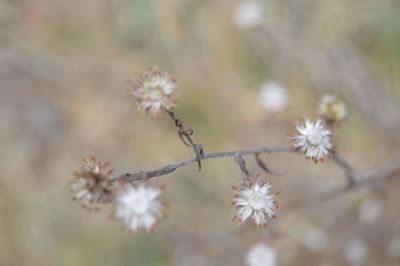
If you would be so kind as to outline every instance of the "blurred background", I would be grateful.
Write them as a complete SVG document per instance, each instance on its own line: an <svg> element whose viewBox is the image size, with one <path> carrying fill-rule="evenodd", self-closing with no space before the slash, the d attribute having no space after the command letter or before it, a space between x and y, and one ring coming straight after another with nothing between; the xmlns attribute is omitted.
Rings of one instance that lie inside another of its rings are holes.
<svg viewBox="0 0 400 266"><path fill-rule="evenodd" d="M110 207L98 212L88 212L74 202L68 184L74 170L80 170L81 158L96 154L101 161L111 160L117 173L147 170L192 157L192 150L183 145L177 137L176 130L168 118L153 119L138 114L129 92L128 80L135 81L137 75L153 65L176 76L181 93L176 113L195 132L193 138L209 152L259 146L288 146L287 132L293 131L293 121L305 114L315 118L319 99L326 93L334 94L347 105L348 119L334 131L334 141L340 155L360 174L378 170L387 159L400 154L400 2L396 0L338 0L332 1L298 0L265 1L219 0L108 0L0 0L0 265L86 265L246 265L252 246L263 243L276 253L276 265L400 265L400 178L348 191L322 202L312 200L312 196L345 185L346 177L333 162L314 165L298 155L274 154L261 156L269 167L285 176L271 178L274 192L281 191L279 216L265 229L250 224L238 225L232 221L234 211L230 206L232 194L231 185L241 181L240 171L230 157L204 161L202 170L199 174L195 164L158 179L168 185L163 199L171 204L167 217L153 233L127 234L120 232L120 225L109 220ZM250 171L260 171L250 157L246 158Z"/></svg>

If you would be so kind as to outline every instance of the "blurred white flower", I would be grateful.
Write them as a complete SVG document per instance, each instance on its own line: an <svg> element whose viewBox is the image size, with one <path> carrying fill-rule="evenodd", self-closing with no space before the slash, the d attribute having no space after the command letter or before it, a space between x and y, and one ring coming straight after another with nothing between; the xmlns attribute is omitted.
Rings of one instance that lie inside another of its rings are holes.
<svg viewBox="0 0 400 266"><path fill-rule="evenodd" d="M345 247L344 254L347 261L350 265L354 265L355 266L363 264L365 262L368 255L368 248L365 243L365 242L359 239L353 239L349 241Z"/></svg>
<svg viewBox="0 0 400 266"><path fill-rule="evenodd" d="M306 158L314 160L314 162L323 161L329 157L332 147L332 145L330 141L331 131L324 126L324 120L318 119L316 123L313 123L310 119L306 117L303 123L297 123L296 128L297 134L291 138L293 144L293 148L302 152L306 154Z"/></svg>
<svg viewBox="0 0 400 266"><path fill-rule="evenodd" d="M319 265L322 266L332 266L334 265L330 262L323 262Z"/></svg>
<svg viewBox="0 0 400 266"><path fill-rule="evenodd" d="M384 208L384 202L381 200L371 197L364 201L359 209L358 218L359 216L359 221L366 224L371 224L377 221L382 215Z"/></svg>
<svg viewBox="0 0 400 266"><path fill-rule="evenodd" d="M347 116L347 112L346 107L343 102L339 101L335 96L328 94L322 97L319 103L318 109L318 113L321 117L325 119L328 124L333 125L339 123L344 120Z"/></svg>
<svg viewBox="0 0 400 266"><path fill-rule="evenodd" d="M158 67L153 67L145 74L138 77L137 84L133 86L132 90L132 94L136 100L139 111L154 116L158 115L162 110L164 108L170 111L176 106L177 100L177 96L178 92L176 86L176 81L174 77L170 75L166 72L159 71Z"/></svg>
<svg viewBox="0 0 400 266"><path fill-rule="evenodd" d="M162 216L162 203L157 200L162 193L162 189L141 184L136 186L130 184L126 184L116 198L116 210L113 217L121 221L126 229L130 231L136 231L142 228L148 231L150 231Z"/></svg>
<svg viewBox="0 0 400 266"><path fill-rule="evenodd" d="M275 266L276 264L276 252L263 243L260 243L253 246L252 246L247 255L247 257L246 261L248 266Z"/></svg>
<svg viewBox="0 0 400 266"><path fill-rule="evenodd" d="M82 207L91 210L97 210L100 208L100 204L105 204L111 202L115 192L115 186L109 182L109 178L114 170L110 168L110 162L102 163L95 158L93 155L90 159L83 159L82 171L74 173L75 179L70 182L70 188L74 195L74 199L80 203Z"/></svg>
<svg viewBox="0 0 400 266"><path fill-rule="evenodd" d="M280 84L273 82L266 82L264 83L263 83L259 92L259 101L264 110L268 112L277 112L282 110L287 106L288 102L288 94L285 88L280 85Z"/></svg>
<svg viewBox="0 0 400 266"><path fill-rule="evenodd" d="M236 209L235 219L241 222L246 221L250 216L254 220L257 225L267 225L267 217L271 218L275 217L274 212L278 207L278 205L275 199L275 195L270 195L269 190L272 184L260 182L258 178L249 177L246 182L243 181L240 186L240 188L233 188L237 193L233 199L233 203Z"/></svg>
<svg viewBox="0 0 400 266"><path fill-rule="evenodd" d="M389 241L386 252L387 256L394 259L399 258L400 258L400 237L396 237L396 236Z"/></svg>
<svg viewBox="0 0 400 266"><path fill-rule="evenodd" d="M307 230L304 240L304 243L307 248L311 251L316 252L320 252L324 250L327 246L328 242L328 237L324 231L318 228L312 227Z"/></svg>
<svg viewBox="0 0 400 266"><path fill-rule="evenodd" d="M251 28L261 23L263 19L263 8L261 4L259 3L260 2L247 0L239 4L235 9L233 16L233 20L236 25L240 28Z"/></svg>

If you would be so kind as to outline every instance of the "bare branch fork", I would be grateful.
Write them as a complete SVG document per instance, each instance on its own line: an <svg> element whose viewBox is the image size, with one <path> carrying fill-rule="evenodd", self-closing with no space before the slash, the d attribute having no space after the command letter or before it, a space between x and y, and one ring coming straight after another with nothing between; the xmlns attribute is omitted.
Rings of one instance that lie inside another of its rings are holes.
<svg viewBox="0 0 400 266"><path fill-rule="evenodd" d="M117 177L113 177L110 181L114 182L115 181L121 178L129 179L127 180L131 181L135 181L144 179L149 178L157 177L169 174L175 171L176 169L184 167L193 163L197 162L198 158L196 157L172 164L167 165L157 169L146 171L141 171L134 173L126 173L121 175ZM201 156L203 160L216 158L227 157L234 157L246 155L252 155L264 153L297 153L297 152L288 147L274 147L270 148L264 147L257 147L257 148L229 151L225 151L210 153L205 153Z"/></svg>
<svg viewBox="0 0 400 266"><path fill-rule="evenodd" d="M259 147L241 150L225 151L209 153L205 153L201 156L203 160L226 157L241 158L242 156L251 155L255 156L256 161L260 168L266 172L275 176L275 172L271 171L261 159L259 154L286 153L292 153L297 154L298 152L288 147L281 146L283 147ZM117 177L112 177L111 182L115 181L121 178L126 179L133 182L134 181L150 178L163 176L171 173L175 171L176 169L184 167L193 163L197 162L198 158L196 157L185 160L172 164L167 165L157 169L146 171L141 171L133 173L126 173L121 175ZM347 163L342 159L335 155L336 160L332 161L341 168L347 175L350 169ZM241 167L242 171L246 168ZM349 187L353 182L353 180L351 184L349 181ZM239 166L241 165L239 162Z"/></svg>
<svg viewBox="0 0 400 266"><path fill-rule="evenodd" d="M321 201L325 201L355 189L369 185L373 186L378 183L386 181L395 176L400 172L400 166L398 163L400 156L395 156L393 159L383 162L381 168L362 175L358 174L356 175L348 163L335 152L332 161L334 163L343 171L347 178L347 183L338 187L311 198L314 203L315 198L317 198ZM249 175L248 171L245 166L243 156L249 155L253 155L259 167L266 172L273 175L277 175L273 171L272 172L260 158L260 154L285 153L289 153L298 154L298 152L288 147L276 147L259 147L240 150L225 151L201 154L203 160L228 157L234 158L244 175ZM126 173L116 177L111 177L110 182L114 182L121 179L127 179L132 182L145 179L167 175L173 172L177 169L182 168L191 164L198 162L198 156L175 163L167 165L160 168L147 171L142 171L131 173ZM298 204L289 204L289 206L296 205Z"/></svg>

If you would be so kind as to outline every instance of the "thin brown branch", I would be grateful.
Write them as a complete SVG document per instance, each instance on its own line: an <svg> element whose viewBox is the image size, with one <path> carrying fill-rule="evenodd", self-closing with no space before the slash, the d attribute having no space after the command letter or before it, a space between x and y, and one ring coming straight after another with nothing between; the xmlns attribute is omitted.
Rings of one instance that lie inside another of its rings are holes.
<svg viewBox="0 0 400 266"><path fill-rule="evenodd" d="M170 164L157 169L146 171L142 171L134 173L126 173L118 177L113 177L111 180L112 182L117 180L123 178L127 179L131 181L141 180L146 178L150 178L157 177L169 174L175 171L176 169L184 167L193 163L197 162L198 158L194 157L174 164ZM230 151L226 151L210 153L206 153L202 155L202 160L224 157L234 157L248 155L253 155L259 153L297 153L297 152L288 147L274 147L270 148L264 147L258 147L256 148L249 149Z"/></svg>
<svg viewBox="0 0 400 266"><path fill-rule="evenodd" d="M111 178L111 183L121 178L127 179L130 181L135 181L150 178L162 176L169 174L175 171L176 169L184 167L198 161L197 155L196 157L192 158L172 164L167 165L157 169L146 171L141 171L133 173L126 173L120 176ZM265 153L298 153L297 151L293 150L289 147L255 147L257 148L244 149L242 150L226 151L210 153L206 153L202 155L202 160L217 158L228 157L233 157L249 155L253 155ZM341 158L340 163L336 160L332 161L346 173L348 173L348 164Z"/></svg>
<svg viewBox="0 0 400 266"><path fill-rule="evenodd" d="M377 184L380 184L389 180L395 177L400 177L400 155L397 155L383 162L376 170L372 170L364 174L358 175L353 174L353 184L350 186L349 184L345 184L327 191L310 197L304 201L295 201L286 205L286 208L289 209L297 208L303 206L309 206L315 204L320 204L343 195L351 191L367 187L373 187ZM339 165L342 167L342 164Z"/></svg>
<svg viewBox="0 0 400 266"><path fill-rule="evenodd" d="M351 166L342 158L336 153L338 152L334 152L332 156L332 158L336 164L340 166L343 170L347 178L347 186L351 187L352 186L354 185L355 181L353 170Z"/></svg>

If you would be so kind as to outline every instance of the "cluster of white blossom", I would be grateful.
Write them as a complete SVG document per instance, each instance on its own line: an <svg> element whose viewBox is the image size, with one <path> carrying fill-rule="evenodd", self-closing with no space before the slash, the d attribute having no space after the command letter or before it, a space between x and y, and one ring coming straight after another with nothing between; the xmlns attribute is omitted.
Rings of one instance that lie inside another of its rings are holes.
<svg viewBox="0 0 400 266"><path fill-rule="evenodd" d="M123 223L125 229L129 231L136 231L143 228L149 232L163 215L162 208L163 204L158 200L164 188L156 186L151 186L145 182L135 185L125 182L121 186L117 186L113 180L112 171L109 167L109 163L102 163L93 156L89 159L85 159L81 172L75 174L75 179L71 182L70 187L74 195L74 199L78 201L83 207L91 210L100 209L100 206L109 203L114 204L115 210L113 217Z"/></svg>
<svg viewBox="0 0 400 266"><path fill-rule="evenodd" d="M74 179L69 183L75 199L83 207L90 210L99 210L102 205L111 204L115 207L112 217L122 223L124 229L133 232L140 230L151 231L164 216L165 210L165 205L160 199L165 187L152 184L145 177L140 180L130 180L128 175L114 176L109 162L102 163L93 156L83 160L83 165L80 171L74 173ZM334 149L331 139L333 129L347 117L347 112L344 104L331 95L325 95L319 103L318 110L319 118L314 121L307 117L295 124L295 133L289 137L292 143L292 149L300 153L304 153L306 158L318 162L323 162L332 156ZM262 181L258 175L252 176L241 168L245 176L238 187L233 186L234 194L232 204L235 209L234 220L242 223L251 220L258 226L266 226L272 218L276 218L276 212L279 206L276 200L278 193L271 193L271 183ZM180 120L176 119L173 110L176 106L178 93L175 79L166 72L161 72L157 67L153 67L145 74L140 76L137 83L132 88L132 94L136 101L139 111L154 116L158 115L165 111L169 115L173 117L177 127L181 127ZM277 112L283 110L288 104L288 92L283 86L276 82L268 81L262 85L259 94L259 102L266 112ZM265 244L259 243L252 247L247 254L246 263L250 266L276 266L276 252ZM359 209L358 217L360 222L367 224L371 224L377 221L382 214L384 201L374 198L369 198L363 202ZM351 239L344 248L344 256L348 263L356 266L364 263L368 255L368 248L364 241L357 239ZM249 1L242 6L235 16L235 21L243 27L255 26L261 19L260 8L257 3ZM305 247L313 252L323 252L328 245L329 239L326 233L321 229L311 227L306 233L303 240ZM392 258L400 257L399 238L393 238L387 247L387 255Z"/></svg>
<svg viewBox="0 0 400 266"><path fill-rule="evenodd" d="M114 177L109 163L102 163L92 156L89 160L85 160L81 171L75 173L75 177L70 186L75 198L83 207L93 210L99 209L101 205L112 203L116 207L112 217L120 221L126 230L135 231L142 229L150 231L164 215L164 205L160 200L163 190L162 186L150 185L149 180L131 180L126 176ZM257 174L255 177L246 175L238 187L234 187L235 194L232 203L235 209L234 219L242 223L252 219L257 226L266 226L270 218L275 218L278 205L276 198L278 193L271 193L271 183L262 181ZM173 110L176 105L178 92L175 79L166 72L162 72L156 67L152 67L148 73L140 76L131 90L137 104L138 110L151 116L159 115L165 110L173 119L181 127L180 120L176 119ZM323 110L329 110L330 114L335 110L343 117L343 107L337 107L338 101L330 99L323 98L320 108L321 118L314 122L306 117L303 122L298 122L295 127L296 135L289 137L293 144L292 149L304 153L306 157L315 161L323 161L330 157L333 149L331 142L331 129L325 125L327 120L323 118ZM274 82L266 82L261 87L260 96L260 103L267 112L278 112L287 106L288 93L282 86ZM258 13L260 9L255 2L247 2L238 14L236 19L243 25L254 24L260 17ZM305 244L312 250L316 251L326 245L327 240L321 231L313 230L309 234ZM253 258L264 253L256 251L264 249L259 247L249 258ZM271 263L276 259L270 252ZM342 119L334 119L331 115L331 120L337 122ZM313 243L319 243L317 249ZM248 11L243 13L243 9Z"/></svg>

